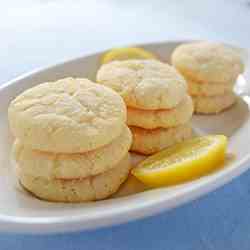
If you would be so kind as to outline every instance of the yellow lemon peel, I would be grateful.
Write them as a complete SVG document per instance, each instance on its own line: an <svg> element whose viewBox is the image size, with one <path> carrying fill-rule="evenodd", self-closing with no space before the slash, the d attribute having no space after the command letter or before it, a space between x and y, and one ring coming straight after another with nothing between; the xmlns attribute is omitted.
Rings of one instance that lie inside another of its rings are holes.
<svg viewBox="0 0 250 250"><path fill-rule="evenodd" d="M151 187L170 186L192 180L209 173L221 165L224 161L228 141L226 136L222 135L210 135L206 136L198 137L177 144L158 153L149 157L140 163L132 170L132 174L145 184Z"/></svg>

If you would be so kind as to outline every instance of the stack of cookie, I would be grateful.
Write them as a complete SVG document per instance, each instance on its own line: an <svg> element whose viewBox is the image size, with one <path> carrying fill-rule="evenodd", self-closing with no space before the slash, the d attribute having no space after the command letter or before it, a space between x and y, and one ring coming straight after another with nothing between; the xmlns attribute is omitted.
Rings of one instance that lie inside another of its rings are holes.
<svg viewBox="0 0 250 250"><path fill-rule="evenodd" d="M197 42L195 43L185 44L176 48L172 56L172 63L185 78L187 81L189 88L189 92L193 99L195 112L207 114L218 113L228 108L234 104L236 100L236 96L233 92L233 88L237 78L244 70L244 65L239 55L232 49L219 43L205 42Z"/></svg>
<svg viewBox="0 0 250 250"><path fill-rule="evenodd" d="M77 202L97 200L105 198L113 194L126 179L131 168L128 150L131 146L132 136L126 124L126 107L121 97L111 89L94 83L86 79L79 79L67 78L58 81L40 84L24 92L11 102L9 109L9 121L11 130L16 138L13 148L14 157L16 162L19 181L25 188L38 197L52 201Z"/></svg>
<svg viewBox="0 0 250 250"><path fill-rule="evenodd" d="M171 66L156 60L128 60L124 61L115 61L102 65L97 74L97 82L106 86L110 87L119 93L123 98L127 106L128 115L127 122L133 134L133 141L131 150L137 152L144 154L152 154L183 140L191 136L191 128L189 122L192 116L193 110L193 106L191 98L187 93L187 87L184 78Z"/></svg>

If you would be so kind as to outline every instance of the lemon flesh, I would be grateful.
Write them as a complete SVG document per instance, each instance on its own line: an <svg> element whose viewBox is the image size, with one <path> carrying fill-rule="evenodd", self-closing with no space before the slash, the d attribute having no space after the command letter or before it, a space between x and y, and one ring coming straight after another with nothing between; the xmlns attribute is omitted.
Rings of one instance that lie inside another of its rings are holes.
<svg viewBox="0 0 250 250"><path fill-rule="evenodd" d="M152 53L142 48L130 47L128 48L115 48L109 51L104 54L101 60L101 64L105 64L115 60L120 60L139 59L156 59L156 56Z"/></svg>
<svg viewBox="0 0 250 250"><path fill-rule="evenodd" d="M224 162L227 145L227 138L223 135L210 135L201 137L194 138L175 145L149 157L140 163L132 170L132 174L145 184L151 187L169 186L182 183L187 181L192 180L209 173L218 167Z"/></svg>

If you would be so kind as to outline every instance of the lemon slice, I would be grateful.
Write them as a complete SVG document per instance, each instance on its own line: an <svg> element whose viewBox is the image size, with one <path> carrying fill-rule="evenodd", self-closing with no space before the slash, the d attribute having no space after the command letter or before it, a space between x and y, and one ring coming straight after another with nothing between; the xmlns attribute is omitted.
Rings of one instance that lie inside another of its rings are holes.
<svg viewBox="0 0 250 250"><path fill-rule="evenodd" d="M207 174L219 166L224 162L227 143L227 138L223 135L208 135L210 136L197 137L175 145L149 157L140 163L132 170L132 174L145 184L152 187L157 187L177 184L188 181Z"/></svg>
<svg viewBox="0 0 250 250"><path fill-rule="evenodd" d="M105 64L112 61L117 60L139 59L156 59L156 56L152 53L142 48L132 47L128 47L130 48L115 48L105 53L102 58L101 61L102 64Z"/></svg>

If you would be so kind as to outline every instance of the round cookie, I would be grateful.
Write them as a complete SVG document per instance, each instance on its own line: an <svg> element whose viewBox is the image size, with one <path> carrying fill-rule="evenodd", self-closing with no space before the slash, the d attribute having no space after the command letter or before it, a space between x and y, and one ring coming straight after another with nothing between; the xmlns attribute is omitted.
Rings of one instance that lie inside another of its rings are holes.
<svg viewBox="0 0 250 250"><path fill-rule="evenodd" d="M230 84L235 81L239 74L243 73L244 66L241 58L239 54L231 48L222 44L218 43L210 42L193 42L195 43L184 44L177 47L174 51L172 55L172 64L184 75L186 79L190 79L196 82L207 83L211 83L220 84L218 83Z"/></svg>
<svg viewBox="0 0 250 250"><path fill-rule="evenodd" d="M192 100L190 96L186 95L182 101L174 108L167 110L161 109L163 110L145 110L130 108L127 109L127 124L131 126L136 126L142 128L148 129L163 128L175 127L179 125L184 124L189 121L192 116L193 112L193 104Z"/></svg>
<svg viewBox="0 0 250 250"><path fill-rule="evenodd" d="M176 71L174 67L156 60L127 60L125 61L115 61L102 65L97 74L97 82L111 88L120 94L124 99L128 107L148 110L163 109L170 109L176 106L184 97L186 95L187 87L186 83L183 77Z"/></svg>
<svg viewBox="0 0 250 250"><path fill-rule="evenodd" d="M187 123L188 124L180 125L180 126L167 129L161 128L150 130L131 126L130 128L133 135L133 141L131 149L131 151L133 151L147 155L155 153L174 144L182 141L191 137L192 133L192 131L191 126Z"/></svg>
<svg viewBox="0 0 250 250"><path fill-rule="evenodd" d="M25 91L11 102L8 112L10 127L13 134L29 147L38 150L59 153L72 153L89 151L105 145L109 143L115 138L120 135L126 121L126 107L121 97L112 90L103 86L94 83L86 79L65 78L54 82L43 83Z"/></svg>
<svg viewBox="0 0 250 250"><path fill-rule="evenodd" d="M78 202L93 201L103 199L108 197L117 191L122 183L126 180L129 174L131 167L129 154L127 154L114 168L108 171L98 175L91 177L83 179L65 180L49 180L45 178L28 175L23 172L22 168L18 168L18 177L20 182L22 186L33 194L37 197L45 200L57 202Z"/></svg>
<svg viewBox="0 0 250 250"><path fill-rule="evenodd" d="M193 96L194 108L196 113L211 114L215 114L220 112L230 107L235 103L237 99L235 94L232 92L230 92L223 95L217 96L208 96L210 97L204 96Z"/></svg>
<svg viewBox="0 0 250 250"><path fill-rule="evenodd" d="M84 178L102 173L114 167L129 151L132 141L132 136L130 131L127 126L126 126L120 136L116 138L109 144L95 150L89 151L85 153L67 154L62 154L48 153L31 149L26 147L17 139L13 146L13 156L18 165L22 168L22 172L28 175L50 179L62 179L66 180Z"/></svg>
<svg viewBox="0 0 250 250"><path fill-rule="evenodd" d="M213 83L198 83L190 80L186 80L188 81L189 94L193 96L212 96L223 95L229 92L232 92L234 84L235 83L226 83L228 84L220 83L219 84Z"/></svg>

